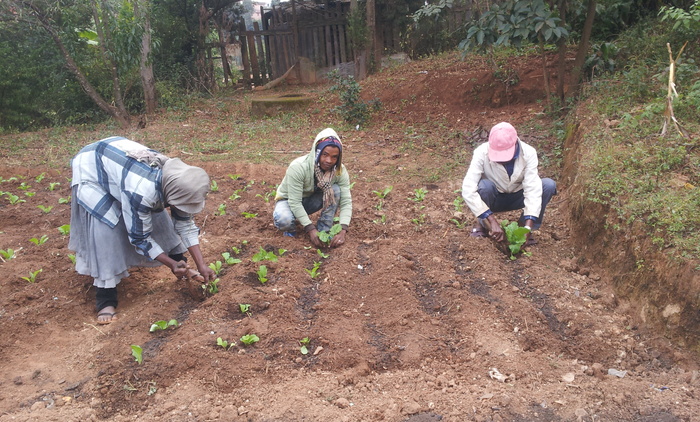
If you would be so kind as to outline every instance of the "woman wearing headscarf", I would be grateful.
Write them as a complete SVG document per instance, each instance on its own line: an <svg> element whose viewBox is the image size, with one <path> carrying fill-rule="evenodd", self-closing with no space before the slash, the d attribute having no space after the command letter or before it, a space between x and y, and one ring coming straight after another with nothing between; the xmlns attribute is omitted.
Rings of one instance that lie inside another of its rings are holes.
<svg viewBox="0 0 700 422"><path fill-rule="evenodd" d="M318 236L318 231L328 231L334 224L335 215L339 208L339 220L342 230L331 239L330 246L335 248L345 243L345 236L352 217L352 201L348 171L342 163L343 146L337 133L332 128L326 128L316 136L309 154L297 158L290 164L282 181L277 189L275 208L273 214L274 225L286 235L292 237L296 236L296 223L298 222L309 236L311 243L318 248L324 246ZM321 211L317 224L313 223L308 215Z"/></svg>
<svg viewBox="0 0 700 422"><path fill-rule="evenodd" d="M76 251L76 272L93 277L96 290L97 323L106 324L116 320L117 294L116 286L128 273L129 267L166 265L177 278L192 277L204 282L214 279L215 274L204 262L198 240L199 231L192 219L193 215L202 211L209 188L209 177L203 169L185 164L180 159L167 157L136 142L120 137L110 137L86 146L71 160L72 174L72 199L69 249ZM190 268L184 255L188 250L199 272ZM164 211L170 208L170 216Z"/></svg>

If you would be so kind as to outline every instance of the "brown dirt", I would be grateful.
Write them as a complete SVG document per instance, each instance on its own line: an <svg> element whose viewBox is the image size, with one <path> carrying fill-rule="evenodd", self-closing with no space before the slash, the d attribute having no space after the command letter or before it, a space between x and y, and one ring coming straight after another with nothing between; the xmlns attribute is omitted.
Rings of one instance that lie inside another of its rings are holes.
<svg viewBox="0 0 700 422"><path fill-rule="evenodd" d="M221 259L221 253L242 245L241 263L222 269L219 293L200 301L192 299L185 284L162 268L136 269L120 284L119 320L103 327L94 323L94 293L88 278L75 275L68 257L67 240L55 229L69 222L69 206L59 204L46 215L34 205L55 203L70 194L67 164L0 167L1 177L23 176L30 185L43 186L25 203L10 206L5 196L0 202L1 249L15 248L18 257L0 264L2 270L0 308L0 421L160 420L165 421L295 421L308 420L349 421L697 421L700 380L696 359L635 322L627 312L629 305L614 294L607 272L593 263L581 266L579 238L572 233L562 208L568 192L562 184L531 256L510 260L488 240L472 238L449 219L472 220L455 213L453 203L474 144L492 124L505 119L524 129L521 135L547 155L555 144L548 118L541 113L543 94L539 60L520 59L510 65L519 72L519 84L506 90L482 64L461 62L451 56L412 63L374 76L363 84L365 95L380 98L385 106L368 130L344 132L346 162L353 178L354 217L347 243L322 260L305 238L283 238L271 225L272 204L261 199L282 176L292 153L280 157L280 166L187 159L203 166L220 185L196 220L202 229L201 244L208 263ZM251 256L260 249L287 251L277 263L268 263L269 282L258 283ZM414 131L427 121L444 123L444 142L420 143ZM153 321L176 318L181 326L153 333L148 330ZM394 186L380 211L373 191ZM429 190L421 204L407 199L418 187ZM259 336L260 342L244 347L238 339L249 332ZM143 364L132 359L130 345L143 346ZM321 259L320 275L313 280L305 270ZM22 195L17 182L4 182L1 189ZM255 182L233 202L227 197L250 182ZM19 278L42 268L35 284ZM218 337L237 344L227 350L215 345ZM309 337L308 355L301 355L299 339ZM31 244L29 237L50 236L44 245ZM543 165L543 174L557 175L558 167ZM215 215L219 203L227 202L227 215ZM156 123L144 132L154 134L168 123ZM608 375L608 369L627 371L623 378ZM251 304L249 315L240 313L240 303ZM47 191L48 182L62 182L56 191ZM39 185L33 179L43 171L48 175ZM256 213L257 218L243 218L243 212ZM305 150L309 138L296 147Z"/></svg>

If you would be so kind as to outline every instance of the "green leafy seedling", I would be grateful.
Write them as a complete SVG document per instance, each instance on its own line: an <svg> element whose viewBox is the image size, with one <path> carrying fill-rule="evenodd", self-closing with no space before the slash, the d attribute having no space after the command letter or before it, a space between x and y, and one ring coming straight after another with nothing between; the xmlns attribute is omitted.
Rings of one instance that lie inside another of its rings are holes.
<svg viewBox="0 0 700 422"><path fill-rule="evenodd" d="M317 253L321 258L326 259L331 255L327 254L326 254L321 251L321 249L316 249Z"/></svg>
<svg viewBox="0 0 700 422"><path fill-rule="evenodd" d="M142 347L138 345L131 345L131 353L135 360L138 364L142 364L143 360L142 353Z"/></svg>
<svg viewBox="0 0 700 422"><path fill-rule="evenodd" d="M242 176L239 174L229 174L228 177L232 180L237 180Z"/></svg>
<svg viewBox="0 0 700 422"><path fill-rule="evenodd" d="M246 314L249 312L251 305L249 304L239 304L239 308L241 312L241 313Z"/></svg>
<svg viewBox="0 0 700 422"><path fill-rule="evenodd" d="M268 268L264 265L260 265L258 270L256 272L259 281L263 284L267 282L268 280L267 276L268 272Z"/></svg>
<svg viewBox="0 0 700 422"><path fill-rule="evenodd" d="M342 226L339 224L334 224L329 231L319 231L318 234L319 239L326 245L330 243L334 236L342 231Z"/></svg>
<svg viewBox="0 0 700 422"><path fill-rule="evenodd" d="M310 341L309 337L302 338L304 339L299 340L300 346L300 351L303 355L307 355L308 353L308 349L307 345L311 342Z"/></svg>
<svg viewBox="0 0 700 422"><path fill-rule="evenodd" d="M240 193L239 195L240 190L236 190L229 196L229 200L235 200L241 197Z"/></svg>
<svg viewBox="0 0 700 422"><path fill-rule="evenodd" d="M466 227L468 223L465 221L466 222L461 222L458 220L453 218L449 221L453 223L457 226L458 229L462 229Z"/></svg>
<svg viewBox="0 0 700 422"><path fill-rule="evenodd" d="M47 235L43 235L39 238L34 237L30 239L29 240L29 241L37 245L42 245L48 240L48 236Z"/></svg>
<svg viewBox="0 0 700 422"><path fill-rule="evenodd" d="M508 222L508 220L504 220L500 223L505 233L508 244L508 248L510 252L510 259L515 260L517 254L522 252L522 247L527 240L527 236L531 231L527 228L518 226L518 222Z"/></svg>
<svg viewBox="0 0 700 422"><path fill-rule="evenodd" d="M29 185L25 182L21 182L21 183L18 187L19 190L26 191L32 186L30 185Z"/></svg>
<svg viewBox="0 0 700 422"><path fill-rule="evenodd" d="M226 205L227 204L223 203L218 206L217 211L213 214L215 215L222 216L226 215Z"/></svg>
<svg viewBox="0 0 700 422"><path fill-rule="evenodd" d="M210 191L213 192L217 192L219 189L218 184L215 180L211 180L210 187Z"/></svg>
<svg viewBox="0 0 700 422"><path fill-rule="evenodd" d="M77 263L76 262L76 255L74 254L69 254L67 255L70 260L72 263L73 264Z"/></svg>
<svg viewBox="0 0 700 422"><path fill-rule="evenodd" d="M258 252L251 257L251 260L254 262L267 261L276 262L278 261L278 257L274 252L270 251L270 252L266 251L263 247L260 247ZM280 249L281 252L284 249Z"/></svg>
<svg viewBox="0 0 700 422"><path fill-rule="evenodd" d="M46 173L44 172L41 173L41 174L35 177L35 181L38 183L40 183L46 177Z"/></svg>
<svg viewBox="0 0 700 422"><path fill-rule="evenodd" d="M64 236L69 235L70 233L70 224L66 224L57 228L60 234Z"/></svg>
<svg viewBox="0 0 700 422"><path fill-rule="evenodd" d="M221 253L224 260L227 265L232 265L243 262L241 261L243 260L232 257L230 253L228 252Z"/></svg>
<svg viewBox="0 0 700 422"><path fill-rule="evenodd" d="M36 192L24 192L25 196L30 197L32 197L36 195Z"/></svg>
<svg viewBox="0 0 700 422"><path fill-rule="evenodd" d="M408 198L410 200L416 202L421 202L425 200L425 197L428 192L427 190L422 188L414 189L413 196Z"/></svg>
<svg viewBox="0 0 700 422"><path fill-rule="evenodd" d="M217 260L216 262L212 263L209 264L209 268L212 269L217 276L220 274L223 265L222 262Z"/></svg>
<svg viewBox="0 0 700 422"><path fill-rule="evenodd" d="M393 189L393 186L388 186L388 187L380 191L375 190L375 191L372 192L380 199L385 199Z"/></svg>
<svg viewBox="0 0 700 422"><path fill-rule="evenodd" d="M319 270L321 266L321 262L319 261L315 261L313 267L310 269L305 269L306 272L310 275L312 279L315 279L319 274Z"/></svg>
<svg viewBox="0 0 700 422"><path fill-rule="evenodd" d="M66 204L70 203L71 197L70 199L70 196L66 198L61 197L58 201L59 204Z"/></svg>
<svg viewBox="0 0 700 422"><path fill-rule="evenodd" d="M453 205L455 209L455 211L460 212L464 211L463 210L465 201L464 201L463 197L459 196L453 200Z"/></svg>
<svg viewBox="0 0 700 422"><path fill-rule="evenodd" d="M50 206L38 205L37 208L38 208L44 213L48 213L52 210L54 206Z"/></svg>
<svg viewBox="0 0 700 422"><path fill-rule="evenodd" d="M0 255L3 259L4 260L9 260L15 258L15 252L13 249L9 248L5 250L0 250Z"/></svg>
<svg viewBox="0 0 700 422"><path fill-rule="evenodd" d="M61 185L61 183L59 182L50 182L48 187L49 191L54 191L56 188L57 187Z"/></svg>
<svg viewBox="0 0 700 422"><path fill-rule="evenodd" d="M157 321L152 324L149 330L150 332L154 332L160 330L165 330L169 327L176 327L176 328L180 325L177 321L176 319L172 319L168 321L162 320Z"/></svg>
<svg viewBox="0 0 700 422"><path fill-rule="evenodd" d="M245 218L256 218L258 214L256 213L242 212L241 215Z"/></svg>
<svg viewBox="0 0 700 422"><path fill-rule="evenodd" d="M27 281L31 283L35 283L38 275L40 273L44 270L43 269L39 269L39 270L31 272L30 270L29 276L25 277L21 277L22 279Z"/></svg>
<svg viewBox="0 0 700 422"><path fill-rule="evenodd" d="M241 337L240 340L243 344L248 345L250 345L259 341L259 337L257 335L253 334L249 334Z"/></svg>
<svg viewBox="0 0 700 422"><path fill-rule="evenodd" d="M19 196L13 194L8 192L7 195L10 204L14 205L26 202L24 199L20 199Z"/></svg>
<svg viewBox="0 0 700 422"><path fill-rule="evenodd" d="M205 284L202 284L202 288L206 294L212 295L218 293L219 291L218 285L221 279L217 278L213 280L212 280Z"/></svg>
<svg viewBox="0 0 700 422"><path fill-rule="evenodd" d="M226 350L231 347L235 345L235 343L229 343L228 341L224 340L220 337L218 337L217 340L217 346L219 346Z"/></svg>

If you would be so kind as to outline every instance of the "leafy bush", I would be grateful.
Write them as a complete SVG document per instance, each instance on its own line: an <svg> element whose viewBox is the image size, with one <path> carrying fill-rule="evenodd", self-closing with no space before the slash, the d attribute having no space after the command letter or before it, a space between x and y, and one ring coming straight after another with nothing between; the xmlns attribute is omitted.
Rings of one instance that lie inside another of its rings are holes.
<svg viewBox="0 0 700 422"><path fill-rule="evenodd" d="M363 125L370 118L372 113L380 109L382 105L378 99L367 102L361 99L360 95L361 89L360 85L352 76L341 76L337 69L328 73L328 77L334 84L329 90L338 93L342 104L334 110L339 113L344 120L349 123L355 125Z"/></svg>

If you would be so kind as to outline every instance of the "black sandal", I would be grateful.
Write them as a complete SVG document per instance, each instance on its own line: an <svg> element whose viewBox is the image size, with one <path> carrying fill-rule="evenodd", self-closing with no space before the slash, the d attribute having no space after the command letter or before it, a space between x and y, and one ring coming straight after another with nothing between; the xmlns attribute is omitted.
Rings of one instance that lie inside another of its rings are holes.
<svg viewBox="0 0 700 422"><path fill-rule="evenodd" d="M481 225L477 224L472 229L470 233L470 237L481 238L488 237L488 233L485 230Z"/></svg>

